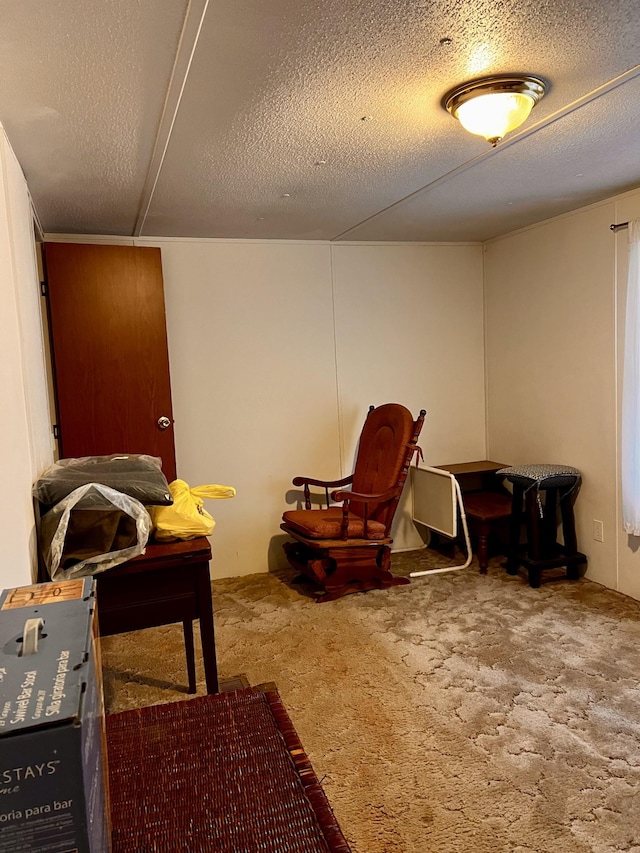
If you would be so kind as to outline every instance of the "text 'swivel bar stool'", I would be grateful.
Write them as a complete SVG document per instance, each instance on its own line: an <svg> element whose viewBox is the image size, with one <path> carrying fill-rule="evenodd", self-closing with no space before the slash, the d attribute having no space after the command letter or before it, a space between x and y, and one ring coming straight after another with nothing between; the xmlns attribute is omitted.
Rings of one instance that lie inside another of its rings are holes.
<svg viewBox="0 0 640 853"><path fill-rule="evenodd" d="M573 504L581 479L580 472L574 467L548 464L536 464L504 468L497 472L507 478L513 487L512 511L510 524L509 549L506 569L509 574L516 575L520 566L527 569L529 584L533 587L540 587L542 570L565 567L568 579L578 579L580 575L580 566L586 563L586 556L578 551L573 508ZM520 544L523 499L525 503L526 533L526 544ZM558 520L558 509L561 517L563 543L557 542Z"/></svg>

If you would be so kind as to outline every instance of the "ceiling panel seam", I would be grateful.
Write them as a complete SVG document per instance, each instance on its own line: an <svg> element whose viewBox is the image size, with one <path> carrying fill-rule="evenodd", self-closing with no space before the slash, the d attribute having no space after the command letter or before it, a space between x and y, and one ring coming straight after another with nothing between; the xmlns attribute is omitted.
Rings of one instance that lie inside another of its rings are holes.
<svg viewBox="0 0 640 853"><path fill-rule="evenodd" d="M134 229L133 236L141 236L165 158L194 56L210 0L189 0L169 84L152 154L150 160Z"/></svg>
<svg viewBox="0 0 640 853"><path fill-rule="evenodd" d="M636 65L627 71L563 107L536 123L516 134L500 142L497 146L489 148L473 158L452 169L429 183L387 206L330 239L333 241L341 241L348 235L362 226L371 222L413 199L434 189L498 153L527 138L618 87L633 80L640 75L640 65Z"/></svg>

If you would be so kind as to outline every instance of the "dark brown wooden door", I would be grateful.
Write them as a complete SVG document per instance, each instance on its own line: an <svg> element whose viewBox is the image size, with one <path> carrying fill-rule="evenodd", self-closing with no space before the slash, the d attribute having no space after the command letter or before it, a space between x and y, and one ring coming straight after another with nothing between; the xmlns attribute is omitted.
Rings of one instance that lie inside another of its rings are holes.
<svg viewBox="0 0 640 853"><path fill-rule="evenodd" d="M56 388L61 457L74 457L120 453L145 453L162 458L164 472L170 482L176 477L173 422L160 249L155 248L47 243L44 248L48 286L51 337ZM163 430L157 422L162 418L168 419L171 425Z"/></svg>

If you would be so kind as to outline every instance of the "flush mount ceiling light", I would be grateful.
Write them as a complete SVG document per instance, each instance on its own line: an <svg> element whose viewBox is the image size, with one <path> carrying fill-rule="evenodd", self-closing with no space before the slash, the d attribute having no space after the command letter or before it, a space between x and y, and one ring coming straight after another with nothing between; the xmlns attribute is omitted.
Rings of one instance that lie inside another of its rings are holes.
<svg viewBox="0 0 640 853"><path fill-rule="evenodd" d="M539 78L532 76L505 75L481 78L460 85L446 93L442 100L443 107L455 117L471 133L482 136L494 146L508 133L521 125L528 117L534 105L541 99L545 92L545 82Z"/></svg>

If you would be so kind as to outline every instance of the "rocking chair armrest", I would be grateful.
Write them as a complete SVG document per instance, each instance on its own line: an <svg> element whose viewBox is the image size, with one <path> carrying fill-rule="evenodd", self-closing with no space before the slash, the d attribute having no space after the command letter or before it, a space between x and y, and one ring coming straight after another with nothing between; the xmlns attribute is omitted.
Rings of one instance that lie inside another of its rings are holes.
<svg viewBox="0 0 640 853"><path fill-rule="evenodd" d="M364 539L368 538L368 525L369 505L382 503L390 500L400 495L402 488L401 486L397 486L383 493L375 495L348 491L337 490L331 493L331 497L333 501L342 501L342 513L341 538L346 541L348 538L350 507L353 501L364 504L363 525L364 523ZM388 535L388 529L385 529L385 535Z"/></svg>
<svg viewBox="0 0 640 853"><path fill-rule="evenodd" d="M311 509L311 498L310 485L317 486L324 488L327 507L328 509L330 501L329 492L330 487L347 485L352 482L353 476L351 475L343 479L332 481L326 481L304 477L297 477L292 480L294 486L303 486L304 499L305 503L305 509Z"/></svg>
<svg viewBox="0 0 640 853"><path fill-rule="evenodd" d="M353 481L353 476L352 475L339 480L331 481L327 481L305 477L295 477L291 483L295 486L312 485L326 488L347 485Z"/></svg>
<svg viewBox="0 0 640 853"><path fill-rule="evenodd" d="M402 488L397 486L384 493L376 495L337 490L331 493L331 499L337 502L342 501L356 501L366 503L378 503L386 501L400 494Z"/></svg>

